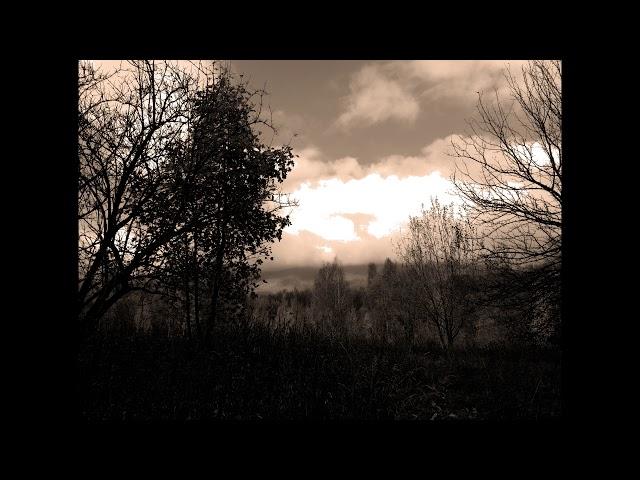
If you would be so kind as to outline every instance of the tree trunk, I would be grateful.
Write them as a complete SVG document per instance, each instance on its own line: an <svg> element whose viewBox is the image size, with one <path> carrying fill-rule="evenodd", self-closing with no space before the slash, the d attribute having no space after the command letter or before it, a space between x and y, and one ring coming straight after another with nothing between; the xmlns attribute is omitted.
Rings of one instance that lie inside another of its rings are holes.
<svg viewBox="0 0 640 480"><path fill-rule="evenodd" d="M79 338L84 339L95 332L101 317L119 300L132 290L126 284L124 287L113 289L110 297L106 291L96 299L85 315L79 317Z"/></svg>
<svg viewBox="0 0 640 480"><path fill-rule="evenodd" d="M408 315L405 324L405 330L407 347L410 352L413 346L414 336L414 319L412 315Z"/></svg>
<svg viewBox="0 0 640 480"><path fill-rule="evenodd" d="M194 279L194 316L196 335L199 337L201 334L199 314L199 292L200 288L199 277L198 256L197 252L198 244L198 237L197 230L194 234L194 246L193 257Z"/></svg>
<svg viewBox="0 0 640 480"><path fill-rule="evenodd" d="M185 269L183 274L184 278L185 300L186 327L187 338L191 339L191 303L190 292L189 265L187 260L185 263ZM189 255L188 234L185 234L185 256L188 260Z"/></svg>
<svg viewBox="0 0 640 480"><path fill-rule="evenodd" d="M216 321L219 292L220 290L220 273L221 273L224 256L225 242L225 237L223 233L220 244L216 253L212 283L213 288L211 302L211 310L209 316L209 321L207 327L206 337L208 342L210 340L213 328L215 327Z"/></svg>
<svg viewBox="0 0 640 480"><path fill-rule="evenodd" d="M447 347L446 336L444 330L443 332L444 328L441 324L441 322L436 320L435 322L436 330L438 334L442 347L446 349Z"/></svg>
<svg viewBox="0 0 640 480"><path fill-rule="evenodd" d="M190 288L190 284L189 279L187 274L185 272L185 280L184 284L185 290L185 306L186 328L187 338L191 339L191 318L190 313L191 307Z"/></svg>

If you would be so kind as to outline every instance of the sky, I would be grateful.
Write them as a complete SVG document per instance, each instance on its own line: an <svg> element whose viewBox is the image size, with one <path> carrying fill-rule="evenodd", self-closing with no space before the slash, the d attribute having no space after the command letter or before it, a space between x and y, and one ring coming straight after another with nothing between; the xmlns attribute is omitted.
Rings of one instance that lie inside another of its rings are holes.
<svg viewBox="0 0 640 480"><path fill-rule="evenodd" d="M457 200L451 191L450 177L456 161L449 155L451 138L468 133L466 121L475 114L478 92L507 93L503 70L507 66L516 74L525 62L516 60L466 61L231 61L229 65L255 87L266 88L274 122L279 129L275 143L291 143L297 156L295 167L281 187L300 203L291 213L292 224L285 230L282 240L273 246L274 260L263 268L266 278L272 272L307 266L318 266L337 257L343 265L356 265L371 262L382 263L386 257L396 258L394 245L410 215L419 214L422 205L428 206L433 196L447 203Z"/></svg>
<svg viewBox="0 0 640 480"><path fill-rule="evenodd" d="M291 144L296 155L295 166L281 187L299 203L291 213L292 224L286 228L281 241L273 245L274 261L263 266L263 277L272 282L267 289L278 289L283 272L294 272L337 259L344 265L361 265L371 262L382 263L387 257L396 258L395 244L410 215L415 215L435 197L446 203L456 201L449 178L456 162L449 154L452 137L468 134L467 120L474 116L479 92L507 94L504 68L509 67L516 76L525 62L517 60L391 61L373 61L227 60L226 64L254 88L265 88L274 124L279 128L273 144ZM290 278L285 283L290 286L296 282Z"/></svg>

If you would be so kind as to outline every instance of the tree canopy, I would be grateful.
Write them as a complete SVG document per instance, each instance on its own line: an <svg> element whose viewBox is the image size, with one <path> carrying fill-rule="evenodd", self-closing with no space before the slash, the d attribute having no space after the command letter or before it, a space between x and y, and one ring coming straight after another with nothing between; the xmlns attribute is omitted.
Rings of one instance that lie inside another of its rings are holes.
<svg viewBox="0 0 640 480"><path fill-rule="evenodd" d="M214 320L221 283L226 284L224 290L244 294L254 286L261 264L270 254L269 242L280 238L289 218L281 211L290 203L278 188L293 165L291 146L269 146L262 141L257 126L271 126L262 113L263 90L253 91L229 72L214 65L190 70L171 62L131 61L114 72L104 75L87 62L81 63L79 73L79 138L80 178L79 194L80 266L78 310L85 322L98 318L121 297L136 289L156 290L176 276L193 284L198 293L203 286L209 289L210 321Z"/></svg>

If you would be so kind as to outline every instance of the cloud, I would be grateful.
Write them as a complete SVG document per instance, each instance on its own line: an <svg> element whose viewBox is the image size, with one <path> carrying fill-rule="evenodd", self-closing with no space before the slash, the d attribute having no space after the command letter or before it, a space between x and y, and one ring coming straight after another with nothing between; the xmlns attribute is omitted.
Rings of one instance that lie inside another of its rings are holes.
<svg viewBox="0 0 640 480"><path fill-rule="evenodd" d="M526 62L522 61L488 60L478 60L466 61L462 60L446 61L427 61L419 60L399 64L398 67L410 77L419 81L421 90L420 96L431 101L445 98L474 103L477 98L477 92L493 92L495 88L502 94L506 93L507 82L504 76L505 69L509 68L517 80L520 76L521 68Z"/></svg>
<svg viewBox="0 0 640 480"><path fill-rule="evenodd" d="M537 167L539 169L543 169L550 166L552 158L548 154L543 145L538 142L528 142L522 145L521 143L510 145L522 162L527 163L531 163L533 167ZM559 149L551 146L551 156L557 161L560 155Z"/></svg>
<svg viewBox="0 0 640 480"><path fill-rule="evenodd" d="M413 156L391 155L384 158L368 167L368 171L377 172L384 176L395 175L402 177L413 175L425 175L437 171L444 176L449 176L453 171L455 164L454 159L449 155L452 140L455 136L452 135L445 138L437 139L432 142L421 149L418 155Z"/></svg>
<svg viewBox="0 0 640 480"><path fill-rule="evenodd" d="M272 122L277 131L277 138L286 143L292 142L294 137L296 137L300 140L305 138L305 131L308 131L310 127L309 120L304 115L292 112L286 112L283 110L279 109L272 112L271 119Z"/></svg>
<svg viewBox="0 0 640 480"><path fill-rule="evenodd" d="M457 199L450 194L451 182L436 171L428 175L399 178L396 174L384 177L377 173L370 174L363 178L344 181L337 178L319 181L316 187L304 182L291 196L299 201L299 206L293 210L290 217L293 223L284 230L289 234L298 234L302 231L312 232L324 239L348 242L363 239L362 230L357 231L355 222L346 215L363 214L370 216L365 230L366 234L379 239L392 233L408 220L409 215L418 214L423 203L428 205L431 197L437 197L447 203Z"/></svg>
<svg viewBox="0 0 640 480"><path fill-rule="evenodd" d="M366 65L352 79L350 85L350 93L345 101L346 109L337 120L338 125L344 127L355 125L370 125L390 119L413 122L419 113L419 106L417 101L410 92L406 90L402 84L387 75L382 69L375 65Z"/></svg>
<svg viewBox="0 0 640 480"><path fill-rule="evenodd" d="M411 216L419 214L423 204L427 209L433 196L445 203L460 202L459 198L453 194L453 186L448 177L453 172L454 162L448 154L452 136L435 140L411 156L391 155L365 165L352 156L329 161L318 148L311 146L297 151L296 165L285 181L283 190L289 192L299 205L290 211L292 224L285 229L282 241L273 248L277 266L298 265L318 265L336 257L348 263L379 261L387 257L394 257L393 241Z"/></svg>
<svg viewBox="0 0 640 480"><path fill-rule="evenodd" d="M345 181L353 179L361 179L372 174L378 174L383 177L395 175L401 178L412 176L421 176L429 174L434 171L438 171L444 176L448 176L453 172L455 161L449 155L450 147L453 136L448 136L434 141L424 147L415 155L406 156L400 155L392 155L380 158L372 163L364 164L354 157L345 157L333 160L326 158L318 148L310 146L294 152L298 157L294 159L295 165L283 183L283 190L289 192L296 190L304 183L314 186L320 181L335 178Z"/></svg>
<svg viewBox="0 0 640 480"><path fill-rule="evenodd" d="M455 60L451 61L417 60L415 61L393 61L366 65L354 74L350 83L350 92L345 101L345 109L338 118L337 125L344 128L355 126L368 126L390 120L413 122L420 112L420 103L444 100L470 103L475 102L479 91L492 92L495 88L502 94L506 93L507 82L504 76L505 68L510 67L516 79L520 78L521 69L525 61L485 60Z"/></svg>
<svg viewBox="0 0 640 480"><path fill-rule="evenodd" d="M314 182L320 179L325 179L337 177L342 179L359 178L364 176L364 170L356 158L350 157L346 157L334 160L327 160L317 147L310 146L294 152L298 156L294 160L294 167L285 180L283 184L283 190L288 191L296 189L301 184L305 182Z"/></svg>

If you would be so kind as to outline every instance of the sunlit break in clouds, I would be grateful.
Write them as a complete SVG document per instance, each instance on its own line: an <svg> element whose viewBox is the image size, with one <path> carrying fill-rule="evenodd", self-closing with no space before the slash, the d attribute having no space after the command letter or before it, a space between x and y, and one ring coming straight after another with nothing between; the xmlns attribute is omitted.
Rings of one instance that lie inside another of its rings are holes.
<svg viewBox="0 0 640 480"><path fill-rule="evenodd" d="M291 195L299 201L299 206L293 210L291 216L292 224L285 231L291 234L297 234L304 229L327 240L337 240L346 242L362 240L362 233L357 231L354 221L343 215L350 214L363 214L370 215L372 219L365 228L365 233L379 239L392 233L408 220L408 215L419 214L422 205L429 205L431 196L448 203L456 199L449 193L452 187L452 183L437 171L428 175L400 178L394 174L383 178L379 173L370 174L363 178L344 181L337 178L326 180L320 180L315 187L308 182L304 183Z"/></svg>

